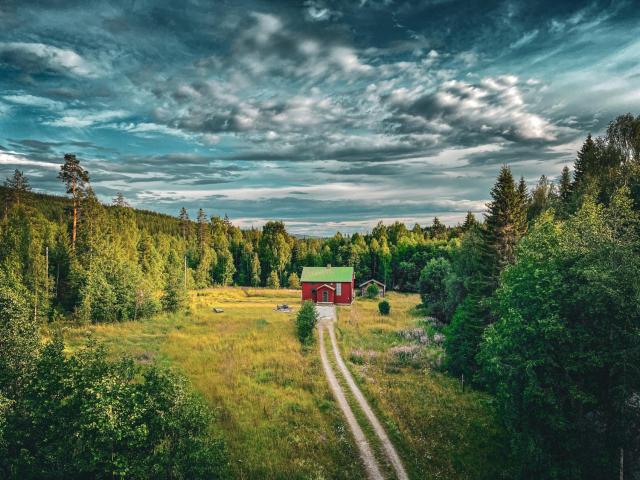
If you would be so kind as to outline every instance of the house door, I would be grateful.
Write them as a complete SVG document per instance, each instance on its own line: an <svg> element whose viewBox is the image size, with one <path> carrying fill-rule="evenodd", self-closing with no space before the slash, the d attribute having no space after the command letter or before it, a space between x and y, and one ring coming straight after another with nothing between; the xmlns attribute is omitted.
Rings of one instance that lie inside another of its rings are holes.
<svg viewBox="0 0 640 480"><path fill-rule="evenodd" d="M315 303L317 303L317 291L316 289L312 289L312 301Z"/></svg>
<svg viewBox="0 0 640 480"><path fill-rule="evenodd" d="M322 299L323 303L327 303L328 301L328 292L327 290L323 290L322 295Z"/></svg>

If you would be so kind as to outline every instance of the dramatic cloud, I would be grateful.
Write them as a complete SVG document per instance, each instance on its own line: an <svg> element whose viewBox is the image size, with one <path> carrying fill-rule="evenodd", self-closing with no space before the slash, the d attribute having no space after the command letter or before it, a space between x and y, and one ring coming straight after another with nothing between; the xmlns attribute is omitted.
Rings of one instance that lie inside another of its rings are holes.
<svg viewBox="0 0 640 480"><path fill-rule="evenodd" d="M0 62L28 72L42 72L51 71L65 74L91 78L99 75L99 69L72 50L57 47L41 43L2 42L0 46Z"/></svg>
<svg viewBox="0 0 640 480"><path fill-rule="evenodd" d="M570 164L587 131L598 135L615 115L640 108L640 11L630 2L490 2L451 2L302 0L298 3L243 0L216 5L198 1L82 2L75 0L31 2L5 1L0 8L0 177L9 176L14 168L24 168L35 189L63 193L54 171L66 152L75 152L90 171L95 192L105 201L122 190L133 205L175 214L182 205L193 211L202 206L211 214L228 214L244 226L259 225L271 217L285 220L297 233L315 234L368 229L380 219L430 223L434 214L450 224L461 220L467 210L482 212L499 165L508 163L532 185L541 173L556 178L563 165Z"/></svg>

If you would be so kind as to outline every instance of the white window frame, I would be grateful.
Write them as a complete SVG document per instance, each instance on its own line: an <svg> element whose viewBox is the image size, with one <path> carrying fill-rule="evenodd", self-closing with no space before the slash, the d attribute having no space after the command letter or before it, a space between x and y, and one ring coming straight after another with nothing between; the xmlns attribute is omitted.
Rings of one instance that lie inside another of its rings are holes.
<svg viewBox="0 0 640 480"><path fill-rule="evenodd" d="M341 283L337 282L339 283L336 283L336 295L339 296L342 294Z"/></svg>

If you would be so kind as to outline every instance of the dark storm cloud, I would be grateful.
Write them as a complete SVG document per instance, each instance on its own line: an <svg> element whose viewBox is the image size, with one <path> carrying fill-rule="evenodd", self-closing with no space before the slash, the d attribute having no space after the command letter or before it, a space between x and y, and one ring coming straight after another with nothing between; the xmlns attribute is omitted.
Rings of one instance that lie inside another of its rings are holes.
<svg viewBox="0 0 640 480"><path fill-rule="evenodd" d="M215 2L151 0L113 2L50 0L0 3L0 140L0 177L17 168L25 168L37 189L59 191L55 168L65 152L76 153L91 171L96 192L105 199L124 189L133 204L174 213L180 203L193 207L208 202L238 218L280 216L315 231L336 228L343 219L353 229L367 227L357 221L377 216L415 218L446 212L450 221L467 206L483 204L498 165L506 162L532 179L543 173L553 177L562 164L570 163L587 131L599 134L613 116L640 107L636 78L640 75L640 12L632 2L467 1L307 0L280 2L249 0ZM325 186L351 198L343 209L322 191Z"/></svg>

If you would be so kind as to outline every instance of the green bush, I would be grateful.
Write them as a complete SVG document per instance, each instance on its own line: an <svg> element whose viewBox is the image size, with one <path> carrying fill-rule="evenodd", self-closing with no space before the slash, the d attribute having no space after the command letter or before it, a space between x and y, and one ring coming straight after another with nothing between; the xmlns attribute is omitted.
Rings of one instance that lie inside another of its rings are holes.
<svg viewBox="0 0 640 480"><path fill-rule="evenodd" d="M376 283L372 283L367 287L366 292L366 297L370 299L374 299L378 297L380 292L378 287Z"/></svg>
<svg viewBox="0 0 640 480"><path fill-rule="evenodd" d="M378 305L379 310L380 314L384 315L388 315L390 312L390 303L386 300L382 300Z"/></svg>
<svg viewBox="0 0 640 480"><path fill-rule="evenodd" d="M0 426L4 426L4 442L6 449L0 459L0 478L172 478L176 479L199 478L228 478L226 451L222 440L210 432L212 417L203 401L190 390L182 378L156 368L142 368L130 359L108 360L105 349L90 346L71 356L65 355L63 342L58 339L45 346L36 359L33 374L25 378L21 394L12 398L8 409L0 394L0 410L5 410Z"/></svg>
<svg viewBox="0 0 640 480"><path fill-rule="evenodd" d="M313 336L313 331L317 323L317 314L314 303L310 301L305 301L297 315L296 322L297 335L302 344L309 343Z"/></svg>
<svg viewBox="0 0 640 480"><path fill-rule="evenodd" d="M300 281L298 275L294 272L289 275L288 280L288 287L292 289L300 289Z"/></svg>

